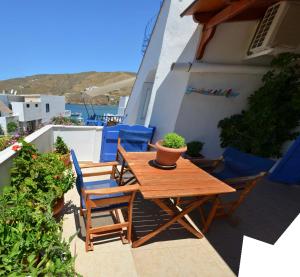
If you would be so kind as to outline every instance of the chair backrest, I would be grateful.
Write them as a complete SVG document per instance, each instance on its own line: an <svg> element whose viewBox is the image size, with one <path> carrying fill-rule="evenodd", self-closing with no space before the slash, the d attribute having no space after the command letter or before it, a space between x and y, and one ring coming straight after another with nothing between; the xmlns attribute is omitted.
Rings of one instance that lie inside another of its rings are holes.
<svg viewBox="0 0 300 277"><path fill-rule="evenodd" d="M75 153L73 149L71 149L71 153L72 159L76 173L77 177L76 178L76 187L79 194L80 196L81 194L81 189L83 186L83 175L80 167L79 164L78 160Z"/></svg>
<svg viewBox="0 0 300 277"><path fill-rule="evenodd" d="M116 159L117 147L119 135L120 130L127 130L127 129L135 131L146 131L151 132L150 142L154 134L153 133L155 128L151 127L149 128L139 125L135 125L131 126L122 124L119 124L115 126L106 126L103 128L102 139L101 148L100 161L103 162L115 161Z"/></svg>
<svg viewBox="0 0 300 277"><path fill-rule="evenodd" d="M246 153L240 151L232 147L228 147L223 153L224 163L224 167L225 171L228 168L231 172L235 172L238 176L231 176L233 177L237 177L257 175L261 172L268 172L272 168L275 163L275 161L269 159L256 156Z"/></svg>
<svg viewBox="0 0 300 277"><path fill-rule="evenodd" d="M295 141L289 148L287 152L278 163L270 175L269 178L271 181L284 183L287 184L300 184L300 135Z"/></svg>
<svg viewBox="0 0 300 277"><path fill-rule="evenodd" d="M128 152L144 152L148 150L148 144L150 143L152 136L152 130L144 127L146 129L135 130L137 129L130 128L122 130L120 130L119 135L120 141L123 148Z"/></svg>

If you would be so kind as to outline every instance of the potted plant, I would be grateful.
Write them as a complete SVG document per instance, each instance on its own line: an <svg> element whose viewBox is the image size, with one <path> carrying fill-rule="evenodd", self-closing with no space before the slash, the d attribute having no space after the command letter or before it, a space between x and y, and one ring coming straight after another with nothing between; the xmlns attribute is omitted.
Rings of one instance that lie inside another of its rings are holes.
<svg viewBox="0 0 300 277"><path fill-rule="evenodd" d="M70 153L69 149L63 140L60 136L58 136L54 145L55 149L55 153L59 154L61 155L61 159L67 167L68 166L70 165Z"/></svg>
<svg viewBox="0 0 300 277"><path fill-rule="evenodd" d="M185 142L185 139L181 136L175 133L169 133L167 134L166 134L163 140L159 140L156 144L157 152L155 161L160 165L165 166L174 166L179 158L180 158L181 154L185 152L187 149Z"/></svg>
<svg viewBox="0 0 300 277"><path fill-rule="evenodd" d="M204 143L200 141L192 141L188 143L187 142L187 146L186 157L189 158L200 158L204 157L200 153L203 147Z"/></svg>

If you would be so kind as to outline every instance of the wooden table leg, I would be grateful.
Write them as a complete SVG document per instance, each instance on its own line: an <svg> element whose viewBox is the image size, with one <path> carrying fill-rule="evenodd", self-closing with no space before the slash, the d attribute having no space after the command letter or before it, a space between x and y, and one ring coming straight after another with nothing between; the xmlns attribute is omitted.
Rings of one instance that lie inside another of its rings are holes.
<svg viewBox="0 0 300 277"><path fill-rule="evenodd" d="M193 202L185 209L183 210L172 218L171 220L164 224L159 227L155 230L143 237L134 242L133 241L132 247L134 248L138 247L146 242L152 238L158 235L158 234L166 229L177 221L181 220L182 221L183 221L185 226L186 222L182 220L182 217L186 214L190 212L201 205L205 200L206 199L201 199ZM170 213L170 209L168 206L167 209ZM161 200L159 200L158 201L161 205Z"/></svg>
<svg viewBox="0 0 300 277"><path fill-rule="evenodd" d="M201 238L203 237L203 234L194 229L188 222L184 221L185 220L181 218L177 220L179 224L180 224L186 229L196 236L196 237ZM158 199L154 199L153 202L155 203L163 210L168 214L172 216L176 215L176 213L165 204L162 200Z"/></svg>

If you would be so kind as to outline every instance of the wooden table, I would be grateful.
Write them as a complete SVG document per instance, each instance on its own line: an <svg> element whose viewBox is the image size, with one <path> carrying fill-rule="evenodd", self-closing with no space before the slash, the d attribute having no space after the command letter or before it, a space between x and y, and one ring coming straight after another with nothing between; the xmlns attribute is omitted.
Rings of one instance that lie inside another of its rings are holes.
<svg viewBox="0 0 300 277"><path fill-rule="evenodd" d="M234 189L206 172L195 165L188 160L181 158L178 160L176 169L168 170L164 170L153 167L150 161L156 158L156 152L123 152L122 155L140 185L140 191L145 199L150 199L172 217L169 221L133 243L132 247L138 247L164 230L176 222L176 221L189 231L199 238L203 237L202 233L195 229L193 226L183 219L184 216L204 203L211 196L219 194L234 192ZM164 199L183 197L192 197L193 195L196 199L192 201L182 210L174 204L166 205L163 200Z"/></svg>

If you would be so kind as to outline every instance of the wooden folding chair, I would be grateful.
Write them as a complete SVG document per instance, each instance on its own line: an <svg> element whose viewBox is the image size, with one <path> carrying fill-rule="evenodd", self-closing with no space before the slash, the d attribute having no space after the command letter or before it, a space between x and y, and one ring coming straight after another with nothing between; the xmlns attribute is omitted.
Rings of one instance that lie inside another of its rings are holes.
<svg viewBox="0 0 300 277"><path fill-rule="evenodd" d="M211 198L212 207L206 219L204 213L202 207L199 208L202 222L203 224L203 233L206 233L210 227L213 221L217 217L222 217L231 216L236 210L240 206L247 196L257 184L267 173L262 171L260 174L253 176L234 178L223 180L226 183L236 189L236 193L233 194L237 195L235 200L227 202L222 199L222 195L217 195Z"/></svg>
<svg viewBox="0 0 300 277"><path fill-rule="evenodd" d="M115 187L111 188L89 189L83 189L82 192L84 199L86 207L86 251L93 250L93 244L92 240L97 237L105 235L119 233L121 236L123 243L131 243L132 227L132 218L133 202L137 191L139 187L138 185L129 185L131 186ZM115 218L116 222L115 224L103 226L93 227L92 224L92 211L112 211ZM121 223L120 217L118 213L118 209L122 208L127 207L127 220ZM124 228L128 229L127 230L127 235L125 239Z"/></svg>
<svg viewBox="0 0 300 277"><path fill-rule="evenodd" d="M120 187L114 178L115 176L116 168L118 164L117 162L98 163L85 163L84 165L80 165L75 154L74 150L71 150L71 155L77 176L76 181L76 185L80 198L80 216L86 216L86 251L93 250L93 239L100 236L117 233L121 235L123 243L131 243L132 223L132 215L133 203L136 193L139 188L139 186L135 184L133 185ZM103 212L105 211L110 211L116 223L108 226L92 227L92 212ZM82 177L91 177L96 176L107 175L110 174L111 178L109 179L93 181L84 181ZM82 169L91 168L100 168L103 167L111 167L111 170L104 170L88 173L82 173ZM119 210L127 207L127 220L122 222L119 213ZM127 236L124 235L124 229L127 229Z"/></svg>

